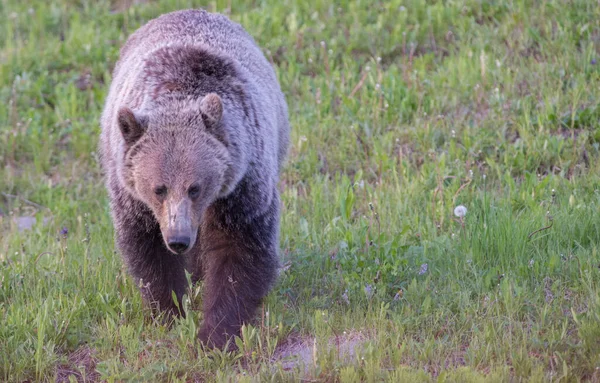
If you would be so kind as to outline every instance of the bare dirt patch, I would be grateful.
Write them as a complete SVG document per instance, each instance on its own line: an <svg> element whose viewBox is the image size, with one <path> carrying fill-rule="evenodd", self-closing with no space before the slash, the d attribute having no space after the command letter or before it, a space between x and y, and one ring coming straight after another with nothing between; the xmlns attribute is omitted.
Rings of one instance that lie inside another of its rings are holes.
<svg viewBox="0 0 600 383"><path fill-rule="evenodd" d="M68 356L68 363L59 365L56 371L56 383L68 383L71 376L75 378L77 382L99 382L100 376L96 369L97 359L95 355L97 351L87 346L81 346Z"/></svg>
<svg viewBox="0 0 600 383"><path fill-rule="evenodd" d="M343 361L349 361L354 358L356 354L360 352L363 346L369 339L367 335L360 331L354 331L350 332L346 332L336 337L331 337L327 343L327 350L319 349L317 354L317 339L313 337L296 337L288 338L287 342L278 347L272 359L274 363L281 362L284 370L290 370L300 366L308 367L315 364L319 354L336 350L336 354L339 359Z"/></svg>

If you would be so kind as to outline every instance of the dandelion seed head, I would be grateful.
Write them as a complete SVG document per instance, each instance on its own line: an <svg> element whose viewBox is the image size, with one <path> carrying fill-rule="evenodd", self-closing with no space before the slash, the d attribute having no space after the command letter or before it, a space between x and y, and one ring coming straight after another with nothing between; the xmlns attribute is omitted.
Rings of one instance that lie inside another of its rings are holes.
<svg viewBox="0 0 600 383"><path fill-rule="evenodd" d="M465 206L461 205L458 206L454 208L454 215L457 217L461 218L465 217L467 213L467 209Z"/></svg>

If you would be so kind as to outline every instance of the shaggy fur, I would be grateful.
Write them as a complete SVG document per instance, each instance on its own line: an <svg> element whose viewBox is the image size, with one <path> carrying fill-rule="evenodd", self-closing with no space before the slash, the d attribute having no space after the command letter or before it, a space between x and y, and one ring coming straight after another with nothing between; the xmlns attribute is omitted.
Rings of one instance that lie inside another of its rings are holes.
<svg viewBox="0 0 600 383"><path fill-rule="evenodd" d="M187 287L184 270L191 270L194 280L204 279L204 320L199 335L201 340L220 348L231 336L239 334L240 326L251 319L256 309L275 281L278 266L279 198L277 187L279 172L287 152L289 133L286 103L273 70L253 40L241 27L222 16L195 9L167 14L149 22L133 34L122 48L101 120L102 130L100 148L118 247L146 302L154 308L178 315L172 292L180 302Z"/></svg>

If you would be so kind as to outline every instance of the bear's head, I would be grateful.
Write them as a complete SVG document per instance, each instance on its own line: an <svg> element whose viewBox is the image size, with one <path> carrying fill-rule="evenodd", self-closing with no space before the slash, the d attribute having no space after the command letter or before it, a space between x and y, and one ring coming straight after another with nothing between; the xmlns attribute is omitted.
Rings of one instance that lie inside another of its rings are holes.
<svg viewBox="0 0 600 383"><path fill-rule="evenodd" d="M135 112L125 106L118 111L118 123L125 145L122 175L125 186L134 197L144 203L150 208L159 224L166 247L172 252L178 254L184 253L194 246L202 216L209 205L218 198L231 192L231 183L228 176L231 165L231 160L227 147L227 137L222 125L223 107L221 98L216 93L210 93L198 101L183 100L179 103L172 104L167 108L146 108L142 111Z"/></svg>

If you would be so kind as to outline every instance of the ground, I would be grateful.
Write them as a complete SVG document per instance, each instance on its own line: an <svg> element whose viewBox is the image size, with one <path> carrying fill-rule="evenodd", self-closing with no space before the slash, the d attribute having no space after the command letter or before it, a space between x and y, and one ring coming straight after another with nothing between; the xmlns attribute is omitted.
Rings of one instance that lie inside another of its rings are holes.
<svg viewBox="0 0 600 383"><path fill-rule="evenodd" d="M111 1L61 0L50 2L0 1L0 224L0 380L7 381L334 381L600 381L600 124L600 8L596 1L428 1L344 2L312 1ZM192 314L168 328L143 310L140 297L115 250L107 200L97 161L98 120L120 44L144 21L171 10L202 5L244 24L273 63L290 106L293 145L281 179L283 209L281 243L283 262L279 281L259 312L255 325L245 328L236 353L205 351L195 340L201 316L201 286L196 287L186 303ZM466 214L453 214L459 204L466 208Z"/></svg>

